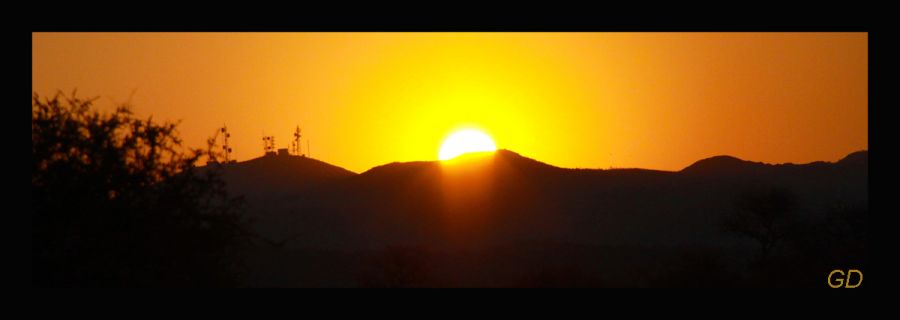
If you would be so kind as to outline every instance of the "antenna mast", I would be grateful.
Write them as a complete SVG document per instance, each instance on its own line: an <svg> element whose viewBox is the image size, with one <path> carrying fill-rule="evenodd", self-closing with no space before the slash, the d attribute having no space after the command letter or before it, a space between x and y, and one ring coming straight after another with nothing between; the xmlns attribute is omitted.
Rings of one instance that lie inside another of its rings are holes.
<svg viewBox="0 0 900 320"><path fill-rule="evenodd" d="M302 156L301 149L301 131L299 127L300 126L297 126L293 135L294 139L292 142L292 153L297 156Z"/></svg>
<svg viewBox="0 0 900 320"><path fill-rule="evenodd" d="M228 133L227 128L223 123L223 128L222 126L221 131L223 134L223 151L225 159L225 163L228 163L230 158L230 153L232 152L232 148L228 146L228 140L230 136L230 133Z"/></svg>
<svg viewBox="0 0 900 320"><path fill-rule="evenodd" d="M264 145L264 149L265 155L267 155L274 154L275 144L274 140L274 136L263 136Z"/></svg>

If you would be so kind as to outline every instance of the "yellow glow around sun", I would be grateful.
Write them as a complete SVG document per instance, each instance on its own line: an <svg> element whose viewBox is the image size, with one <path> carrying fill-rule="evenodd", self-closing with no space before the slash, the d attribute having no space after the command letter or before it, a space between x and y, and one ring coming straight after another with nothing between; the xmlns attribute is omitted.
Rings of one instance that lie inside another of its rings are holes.
<svg viewBox="0 0 900 320"><path fill-rule="evenodd" d="M463 129L455 132L445 139L440 149L438 156L440 160L447 160L452 159L462 154L472 152L496 151L496 147L494 142L488 135L481 131L474 129Z"/></svg>

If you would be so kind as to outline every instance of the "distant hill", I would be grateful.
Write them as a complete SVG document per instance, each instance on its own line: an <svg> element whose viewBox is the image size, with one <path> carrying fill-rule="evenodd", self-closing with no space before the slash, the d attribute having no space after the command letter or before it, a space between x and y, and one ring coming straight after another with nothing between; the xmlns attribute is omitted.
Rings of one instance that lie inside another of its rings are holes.
<svg viewBox="0 0 900 320"><path fill-rule="evenodd" d="M845 157L838 162L839 165L846 166L868 166L868 151L858 151L850 154Z"/></svg>
<svg viewBox="0 0 900 320"><path fill-rule="evenodd" d="M648 264L685 260L681 257L665 258L691 248L716 257L715 248L739 244L721 230L722 218L734 212L735 199L744 192L777 188L788 190L797 196L800 219L813 221L839 207L868 207L868 152L855 152L836 162L816 162L805 164L764 164L723 155L701 160L677 172L640 169L574 169L555 167L505 149L490 153L467 154L450 161L397 162L375 167L359 174L308 157L268 156L220 167L232 193L245 196L256 230L267 240L254 250L254 272L257 285L303 285L356 286L359 274L378 261L365 257L392 248L454 248L435 257L449 274L460 274L454 285L479 280L480 268L490 267L495 277L511 277L503 281L519 282L515 270L542 270L532 281L544 281L545 264L560 260L578 268L588 268L588 276L602 276L601 269L619 273L614 279L641 279L654 271L644 269L639 277L631 272ZM399 254L425 255L416 249L398 249ZM575 278L574 284L600 280ZM452 252L467 252L464 258ZM485 265L486 258L497 265ZM632 287L636 282L622 282Z"/></svg>
<svg viewBox="0 0 900 320"><path fill-rule="evenodd" d="M730 156L717 156L700 160L685 168L680 171L681 173L692 174L732 174L767 166L766 164L762 163L746 161Z"/></svg>
<svg viewBox="0 0 900 320"><path fill-rule="evenodd" d="M359 174L310 158L285 156L270 156L225 166L225 176L231 190L248 197L251 212L262 230L274 239L297 238L289 245L330 248L366 246L377 247L395 243L498 242L546 240L596 244L653 244L716 243L721 235L715 222L724 214L731 211L734 197L746 190L776 187L788 188L799 195L802 209L812 214L839 203L867 203L867 151L857 152L836 163L784 164L773 165L720 156L701 160L677 172L637 169L571 169L555 167L507 150L492 153L465 155L451 161L425 161L385 164Z"/></svg>
<svg viewBox="0 0 900 320"><path fill-rule="evenodd" d="M260 157L246 161L222 165L222 172L231 192L247 196L281 195L292 194L298 191L311 188L356 175L354 172L309 157L285 155L274 155Z"/></svg>

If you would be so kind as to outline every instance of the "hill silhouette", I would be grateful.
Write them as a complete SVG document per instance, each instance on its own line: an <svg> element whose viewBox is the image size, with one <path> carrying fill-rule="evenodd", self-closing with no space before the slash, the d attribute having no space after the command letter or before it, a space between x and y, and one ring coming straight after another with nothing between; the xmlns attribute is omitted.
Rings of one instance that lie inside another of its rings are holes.
<svg viewBox="0 0 900 320"><path fill-rule="evenodd" d="M468 154L449 161L394 162L357 174L311 158L269 156L223 167L230 190L246 196L258 232L285 245L260 265L284 264L291 259L274 257L290 253L316 254L318 258L296 258L301 270L304 259L346 261L360 255L331 256L340 252L376 252L398 246L450 250L444 252L504 252L539 261L567 260L570 265L547 266L548 270L586 268L579 261L598 254L630 256L636 250L658 258L680 250L751 250L753 243L722 233L722 219L735 210L734 199L749 191L777 188L788 190L797 197L797 214L806 221L820 221L836 207L867 207L867 151L856 152L837 162L816 162L805 164L765 164L724 156L703 159L677 172L641 169L574 169L555 167L505 149L490 153ZM330 271L309 271L309 277L295 285L359 285L356 280L327 275ZM521 277L544 277L548 271L541 269ZM630 266L623 264L613 268L624 273ZM346 282L324 282L320 279L342 279ZM284 285L282 281L264 282L269 285ZM340 263L336 269L352 268ZM468 275L455 281L470 280Z"/></svg>
<svg viewBox="0 0 900 320"><path fill-rule="evenodd" d="M862 167L868 165L868 151L858 151L850 154L838 161L838 164L844 166L853 166Z"/></svg>
<svg viewBox="0 0 900 320"><path fill-rule="evenodd" d="M295 156L264 156L242 162L227 164L222 172L226 180L235 182L228 184L231 193L253 197L276 196L291 194L296 191L315 187L327 183L356 175L355 173L340 167L332 165L322 161L307 157Z"/></svg>
<svg viewBox="0 0 900 320"><path fill-rule="evenodd" d="M695 174L734 174L747 171L766 166L766 164L741 160L735 157L729 156L716 156L700 160L681 170L682 173Z"/></svg>

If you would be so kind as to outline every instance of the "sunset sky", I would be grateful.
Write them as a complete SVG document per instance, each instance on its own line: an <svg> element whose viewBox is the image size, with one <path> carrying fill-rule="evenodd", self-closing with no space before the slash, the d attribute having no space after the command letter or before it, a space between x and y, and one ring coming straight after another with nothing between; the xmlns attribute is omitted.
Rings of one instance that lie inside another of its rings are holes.
<svg viewBox="0 0 900 320"><path fill-rule="evenodd" d="M868 148L868 37L866 33L97 33L35 33L32 37L32 90L44 96L77 88L81 97L99 96L98 106L110 111L116 103L131 101L137 116L181 122L179 130L187 145L199 147L224 123L229 127L234 156L240 162L263 155L263 134L275 136L277 148L289 148L294 126L302 127L304 152L309 138L313 157L357 172L395 161L437 160L441 142L455 129L475 127L487 133L499 147L557 166L588 168L628 167L679 170L699 159L726 154L753 161L802 163L820 160L835 161L851 152Z"/></svg>

